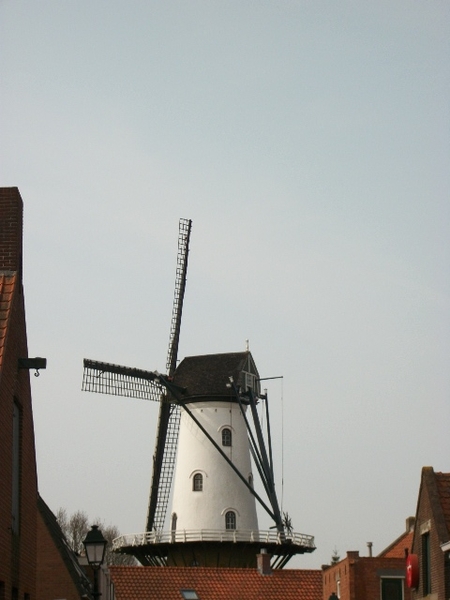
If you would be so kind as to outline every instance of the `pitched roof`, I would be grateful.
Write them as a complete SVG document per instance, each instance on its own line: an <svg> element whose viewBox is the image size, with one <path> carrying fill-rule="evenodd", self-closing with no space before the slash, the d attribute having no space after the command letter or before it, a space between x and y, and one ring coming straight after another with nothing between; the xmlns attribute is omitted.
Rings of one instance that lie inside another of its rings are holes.
<svg viewBox="0 0 450 600"><path fill-rule="evenodd" d="M414 530L412 528L410 531L406 531L381 552L378 556L384 558L405 558L406 554L405 549L410 553L412 549L413 538L414 534Z"/></svg>
<svg viewBox="0 0 450 600"><path fill-rule="evenodd" d="M269 575L262 575L255 569L232 568L182 567L131 567L113 566L109 569L114 583L117 600L182 600L181 590L194 590L200 600L282 600L322 600L322 572L318 570L275 570Z"/></svg>
<svg viewBox="0 0 450 600"><path fill-rule="evenodd" d="M174 375L174 383L187 389L188 396L227 396L234 397L233 391L228 387L232 376L237 385L242 385L241 378L242 371L250 372L259 377L252 357L249 351L243 352L215 354L186 357L177 368Z"/></svg>
<svg viewBox="0 0 450 600"><path fill-rule="evenodd" d="M70 548L64 535L58 523L55 515L44 501L40 495L38 495L38 510L57 549L77 590L81 597L91 598L90 592L91 586L89 580L80 565L74 551Z"/></svg>
<svg viewBox="0 0 450 600"><path fill-rule="evenodd" d="M447 534L450 534L450 473L435 472L435 476L438 494L440 505L442 509L443 515L447 530ZM448 540L441 540L443 541L449 541Z"/></svg>
<svg viewBox="0 0 450 600"><path fill-rule="evenodd" d="M9 272L0 273L0 369L3 363L9 319L10 318L14 292L16 286L17 276L15 273Z"/></svg>

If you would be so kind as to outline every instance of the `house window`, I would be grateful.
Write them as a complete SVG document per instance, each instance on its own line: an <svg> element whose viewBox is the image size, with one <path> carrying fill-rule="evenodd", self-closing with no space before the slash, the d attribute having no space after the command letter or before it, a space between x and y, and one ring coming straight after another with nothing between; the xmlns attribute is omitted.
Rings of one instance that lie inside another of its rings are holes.
<svg viewBox="0 0 450 600"><path fill-rule="evenodd" d="M198 492L204 491L203 490L203 475L199 473L196 473L193 478L193 491Z"/></svg>
<svg viewBox="0 0 450 600"><path fill-rule="evenodd" d="M430 535L428 531L421 536L422 548L422 577L423 595L425 596L431 593L431 567L430 544Z"/></svg>
<svg viewBox="0 0 450 600"><path fill-rule="evenodd" d="M231 429L227 428L222 429L222 445L225 446L231 446L232 444L232 436Z"/></svg>
<svg viewBox="0 0 450 600"><path fill-rule="evenodd" d="M403 600L403 578L381 578L381 600Z"/></svg>
<svg viewBox="0 0 450 600"><path fill-rule="evenodd" d="M181 589L181 594L184 600L199 600L199 598L195 590L189 589Z"/></svg>
<svg viewBox="0 0 450 600"><path fill-rule="evenodd" d="M227 511L225 515L225 526L226 530L235 530L236 528L236 513L233 511Z"/></svg>

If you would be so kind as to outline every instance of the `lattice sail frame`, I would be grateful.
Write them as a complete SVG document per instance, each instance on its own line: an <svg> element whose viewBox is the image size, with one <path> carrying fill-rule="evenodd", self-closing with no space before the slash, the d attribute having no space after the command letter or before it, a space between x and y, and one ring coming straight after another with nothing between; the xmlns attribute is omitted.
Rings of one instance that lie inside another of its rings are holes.
<svg viewBox="0 0 450 600"><path fill-rule="evenodd" d="M179 222L179 228L178 245L176 275L173 303L166 367L168 375L173 377L177 364L177 360L183 303L186 285L189 245L192 222L193 221L181 218Z"/></svg>
<svg viewBox="0 0 450 600"><path fill-rule="evenodd" d="M153 471L150 492L146 530L159 532L163 531L175 466L177 450L180 419L180 409L178 405L168 407L161 404L158 421L158 429L153 460ZM166 367L168 376L172 377L176 369L181 325L181 320L186 283L190 237L192 224L192 220L180 218L179 227L177 261L172 313ZM161 442L164 435L164 443Z"/></svg>
<svg viewBox="0 0 450 600"><path fill-rule="evenodd" d="M169 416L165 430L165 437L164 452L160 470L156 502L152 522L150 522L151 512L150 513L151 501L151 496L149 500L149 511L147 525L147 531L163 532L164 527L174 472L177 454L178 441L180 418L180 407L176 404L171 404L169 411Z"/></svg>
<svg viewBox="0 0 450 600"><path fill-rule="evenodd" d="M158 373L101 362L88 359L84 359L84 366L82 387L82 391L107 394L109 395L129 397L147 400L151 400L156 402L165 401L169 402L165 389L158 380Z"/></svg>

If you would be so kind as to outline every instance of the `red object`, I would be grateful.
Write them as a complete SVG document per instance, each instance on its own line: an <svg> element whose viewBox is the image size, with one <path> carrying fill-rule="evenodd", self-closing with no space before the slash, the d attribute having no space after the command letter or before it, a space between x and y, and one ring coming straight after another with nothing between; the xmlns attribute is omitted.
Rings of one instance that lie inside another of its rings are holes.
<svg viewBox="0 0 450 600"><path fill-rule="evenodd" d="M409 554L406 560L406 583L408 588L417 589L419 584L419 560L417 554Z"/></svg>

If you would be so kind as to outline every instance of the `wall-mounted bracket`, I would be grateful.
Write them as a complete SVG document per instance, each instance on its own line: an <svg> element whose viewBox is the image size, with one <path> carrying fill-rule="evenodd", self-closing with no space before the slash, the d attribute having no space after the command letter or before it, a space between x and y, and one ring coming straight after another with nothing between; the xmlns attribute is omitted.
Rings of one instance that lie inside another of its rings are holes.
<svg viewBox="0 0 450 600"><path fill-rule="evenodd" d="M41 369L46 369L47 362L47 358L38 357L33 358L18 358L18 365L19 369L36 369L34 374L37 378L40 374L39 371Z"/></svg>

